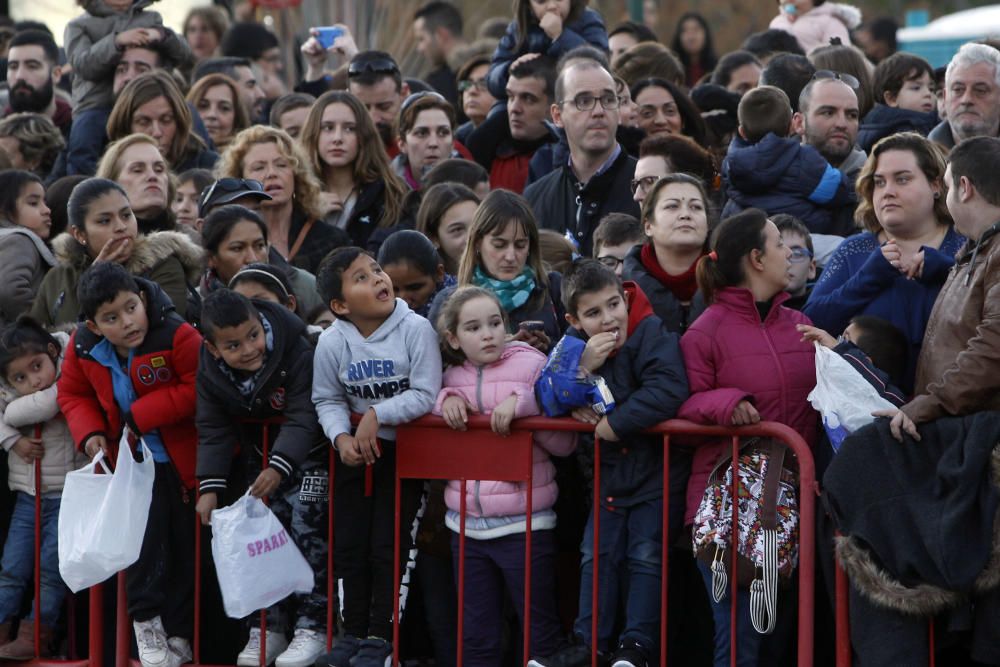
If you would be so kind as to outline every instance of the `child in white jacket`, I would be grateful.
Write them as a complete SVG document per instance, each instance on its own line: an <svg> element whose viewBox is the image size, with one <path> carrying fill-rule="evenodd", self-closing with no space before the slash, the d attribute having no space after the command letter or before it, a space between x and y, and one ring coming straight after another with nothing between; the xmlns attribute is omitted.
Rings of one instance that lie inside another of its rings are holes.
<svg viewBox="0 0 1000 667"><path fill-rule="evenodd" d="M41 656L47 657L65 594L65 587L58 570L57 524L62 490L66 474L85 465L88 459L77 451L65 419L59 410L56 383L69 336L65 333L49 334L36 320L23 316L0 332L0 445L8 452L9 486L16 494L14 510L0 565L0 659L22 660L34 657L34 623L40 624ZM16 638L11 637L12 626L18 621L24 592L31 583L34 566L35 494L41 494L41 576L40 620L36 621L34 610L20 622ZM36 487L35 460L41 460L41 487Z"/></svg>

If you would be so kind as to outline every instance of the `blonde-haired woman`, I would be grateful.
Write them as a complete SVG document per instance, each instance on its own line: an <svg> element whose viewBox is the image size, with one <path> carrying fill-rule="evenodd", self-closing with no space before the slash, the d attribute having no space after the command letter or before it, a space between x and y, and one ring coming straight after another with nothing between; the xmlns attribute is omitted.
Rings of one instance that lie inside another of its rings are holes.
<svg viewBox="0 0 1000 667"><path fill-rule="evenodd" d="M115 103L107 124L108 139L113 142L134 133L147 134L155 139L162 155L176 174L192 168L212 169L219 156L207 148L203 140L192 131L193 118L182 93L172 77L164 71L152 71L139 76L124 87Z"/></svg>
<svg viewBox="0 0 1000 667"><path fill-rule="evenodd" d="M238 83L224 74L214 73L201 78L193 85L186 98L188 102L192 103L201 117L212 140L218 150L224 150L233 137L251 124L248 112L240 97Z"/></svg>
<svg viewBox="0 0 1000 667"><path fill-rule="evenodd" d="M158 147L157 141L148 135L135 133L113 142L106 148L97 169L96 176L114 181L123 187L130 202L140 233L145 234L156 231L175 230L176 221L170 205L175 196L174 183L170 176L169 168Z"/></svg>
<svg viewBox="0 0 1000 667"><path fill-rule="evenodd" d="M322 184L327 210L333 211L327 217L328 221L347 231L355 245L365 247L373 230L398 224L406 191L404 183L393 173L374 124L362 103L352 94L342 91L330 91L321 96L311 107L299 138L300 143L308 156L312 170Z"/></svg>
<svg viewBox="0 0 1000 667"><path fill-rule="evenodd" d="M312 273L316 272L320 262L329 251L343 244L344 237L335 227L322 219L321 187L302 148L283 130L265 126L255 125L239 133L233 140L223 155L216 169L218 178L245 178L260 181L271 199L261 203L260 214L268 224L268 237L273 247L290 263Z"/></svg>

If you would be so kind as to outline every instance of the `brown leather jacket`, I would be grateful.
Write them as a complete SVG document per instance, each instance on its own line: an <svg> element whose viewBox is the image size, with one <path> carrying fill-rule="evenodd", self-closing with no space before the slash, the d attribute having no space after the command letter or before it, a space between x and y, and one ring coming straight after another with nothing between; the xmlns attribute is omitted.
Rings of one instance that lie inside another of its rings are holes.
<svg viewBox="0 0 1000 667"><path fill-rule="evenodd" d="M977 247L971 240L959 251L956 262L936 300L927 325L917 368L915 398L901 408L915 423L922 423L947 415L960 416L986 410L1000 410L1000 232L1000 222L983 234Z"/></svg>

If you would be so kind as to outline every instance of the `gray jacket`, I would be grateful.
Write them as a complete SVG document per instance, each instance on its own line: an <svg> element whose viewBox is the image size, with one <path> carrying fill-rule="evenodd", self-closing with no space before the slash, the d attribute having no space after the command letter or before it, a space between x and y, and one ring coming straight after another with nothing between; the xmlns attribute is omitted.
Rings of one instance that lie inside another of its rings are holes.
<svg viewBox="0 0 1000 667"><path fill-rule="evenodd" d="M64 33L64 44L68 60L73 69L72 100L75 115L85 110L101 108L110 109L113 105L113 76L123 51L114 42L119 33L136 28L159 28L164 36L157 47L163 57L172 61L175 66L182 67L193 61L193 55L188 45L170 29L163 26L162 18L158 12L146 9L157 0L137 0L126 12L118 13L107 6L103 0L89 0L83 4L86 12L69 22Z"/></svg>
<svg viewBox="0 0 1000 667"><path fill-rule="evenodd" d="M57 263L52 252L35 233L25 227L9 226L0 228L0 324L13 322L20 314L30 310L39 286L47 271Z"/></svg>

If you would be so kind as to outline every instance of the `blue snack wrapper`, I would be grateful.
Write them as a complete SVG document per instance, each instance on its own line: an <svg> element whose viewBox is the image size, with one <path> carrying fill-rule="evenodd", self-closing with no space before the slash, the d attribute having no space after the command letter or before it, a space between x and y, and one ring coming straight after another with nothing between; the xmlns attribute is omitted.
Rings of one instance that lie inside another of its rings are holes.
<svg viewBox="0 0 1000 667"><path fill-rule="evenodd" d="M553 349L536 384L536 394L543 412L546 416L553 417L564 415L577 407L591 406L598 414L605 415L615 407L614 399L603 378L581 371L579 365L586 343L580 339L573 336L564 336Z"/></svg>

